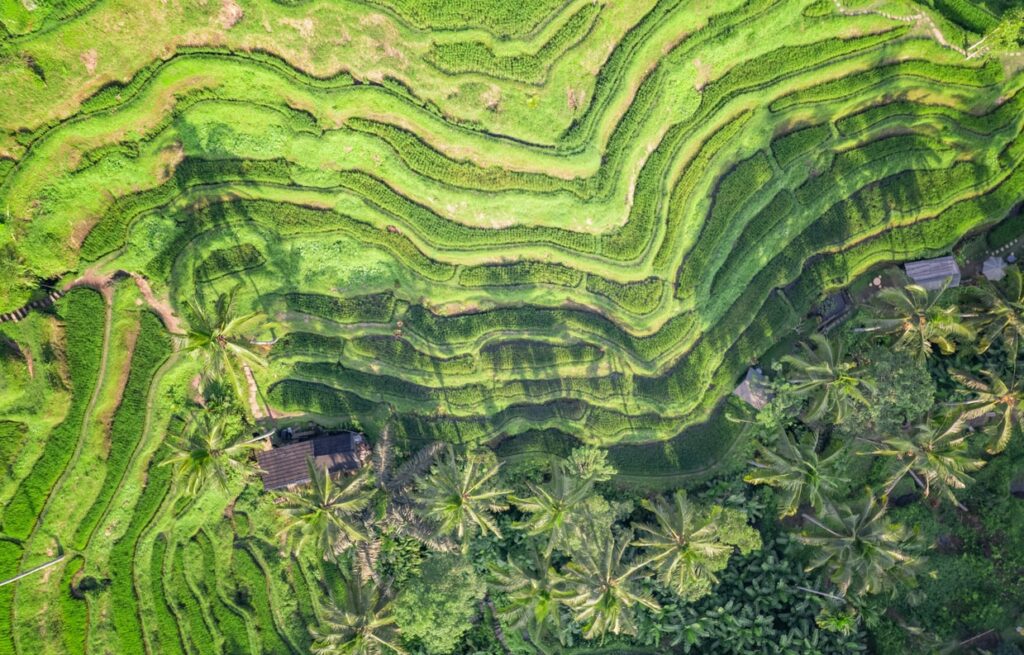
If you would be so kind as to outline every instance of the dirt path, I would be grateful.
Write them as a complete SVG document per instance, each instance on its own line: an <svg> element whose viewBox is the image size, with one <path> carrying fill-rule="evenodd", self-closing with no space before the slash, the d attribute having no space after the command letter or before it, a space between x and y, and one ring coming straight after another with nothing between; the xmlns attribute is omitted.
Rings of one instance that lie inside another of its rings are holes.
<svg viewBox="0 0 1024 655"><path fill-rule="evenodd" d="M185 334L180 318L176 316L168 300L158 298L145 278L138 274L124 271L117 271L106 274L99 273L93 269L89 269L78 278L68 284L64 289L64 293L74 288L83 286L98 289L102 289L109 285L116 278L128 276L132 278L150 309L157 314L170 333L180 335Z"/></svg>
<svg viewBox="0 0 1024 655"><path fill-rule="evenodd" d="M168 331L174 334L184 334L185 330L182 328L180 318L174 314L173 310L168 300L157 298L152 290L148 280L137 274L131 273L132 277L150 308L160 317Z"/></svg>
<svg viewBox="0 0 1024 655"><path fill-rule="evenodd" d="M941 46L959 53L967 59L972 59L990 52L989 46L980 47L989 36L984 37L966 49L949 42L930 15L923 11L905 16L898 16L875 9L848 9L841 0L832 0L839 13L845 16L872 15L882 16L891 20L909 23L916 23L925 27L935 41ZM1003 53L1008 56L1019 57L1024 56L1024 52Z"/></svg>
<svg viewBox="0 0 1024 655"><path fill-rule="evenodd" d="M260 420L266 417L266 416L259 403L259 390L254 376L251 369L247 364L243 364L243 369L247 384L248 394L248 401L251 413L256 421Z"/></svg>

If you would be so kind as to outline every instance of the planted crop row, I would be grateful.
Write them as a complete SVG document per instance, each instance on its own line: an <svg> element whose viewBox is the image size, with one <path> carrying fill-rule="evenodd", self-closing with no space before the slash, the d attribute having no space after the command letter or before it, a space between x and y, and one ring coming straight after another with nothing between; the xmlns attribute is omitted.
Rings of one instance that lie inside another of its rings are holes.
<svg viewBox="0 0 1024 655"><path fill-rule="evenodd" d="M180 545L174 549L171 572L167 584L168 599L177 609L184 623L180 629L189 652L205 655L217 653L214 640L203 613L202 604L193 592L185 573L184 555L186 549Z"/></svg>
<svg viewBox="0 0 1024 655"><path fill-rule="evenodd" d="M15 585L10 584L0 587L0 655L15 655L15 648L12 623L13 597ZM21 543L8 539L0 539L0 579L6 580L18 574L23 554Z"/></svg>
<svg viewBox="0 0 1024 655"><path fill-rule="evenodd" d="M868 88L897 77L919 78L930 82L978 88L997 84L1000 78L998 64L990 62L978 67L953 66L917 59L911 59L905 61L876 67L833 80L819 83L791 93L772 103L771 110L778 112L795 106L832 101L849 97Z"/></svg>
<svg viewBox="0 0 1024 655"><path fill-rule="evenodd" d="M289 332L275 343L271 352L272 357L287 357L310 356L318 355L322 358L331 359L341 356L346 343L343 338L329 336L307 332Z"/></svg>
<svg viewBox="0 0 1024 655"><path fill-rule="evenodd" d="M395 303L393 295L386 293L343 298L319 294L297 293L289 293L282 296L289 310L316 316L340 323L355 323L359 322L376 323L384 323L390 321L395 311Z"/></svg>
<svg viewBox="0 0 1024 655"><path fill-rule="evenodd" d="M71 403L64 420L48 436L41 455L26 478L20 482L17 490L4 511L3 522L4 534L22 539L28 536L53 486L69 461L81 432L83 419L96 383L101 360L105 319L103 298L95 291L83 288L74 290L58 303L58 313L64 324L66 358L71 396Z"/></svg>
<svg viewBox="0 0 1024 655"><path fill-rule="evenodd" d="M62 625L61 633L64 651L68 655L77 655L84 654L86 649L85 642L88 624L88 612L85 600L74 596L72 590L76 578L81 571L85 560L81 557L75 557L65 565L61 578L59 590L59 609Z"/></svg>
<svg viewBox="0 0 1024 655"><path fill-rule="evenodd" d="M252 651L245 618L236 607L225 602L218 580L216 559L212 541L205 531L200 530L189 544L189 558L195 565L201 575L195 581L201 599L208 607L214 622L216 631L222 638L222 653L247 653Z"/></svg>
<svg viewBox="0 0 1024 655"><path fill-rule="evenodd" d="M325 385L286 378L273 384L268 391L268 397L273 406L290 411L308 411L327 416L346 417L366 416L373 411L373 404L353 394L329 387Z"/></svg>
<svg viewBox="0 0 1024 655"><path fill-rule="evenodd" d="M256 268L262 265L265 261L263 254L252 244L245 243L235 246L213 250L196 269L196 280L202 282L209 282L225 276Z"/></svg>
<svg viewBox="0 0 1024 655"><path fill-rule="evenodd" d="M154 637L151 647L155 652L184 655L177 619L173 612L166 593L164 569L168 546L166 534L158 534L154 540L148 571L148 575L144 578L148 583L154 606L156 620L151 633Z"/></svg>
<svg viewBox="0 0 1024 655"><path fill-rule="evenodd" d="M282 636L270 606L272 596L268 592L268 583L266 574L247 547L236 545L232 558L232 576L236 585L236 595L245 598L247 602L244 607L253 614L253 622L262 647L260 652L270 655L293 653L299 654Z"/></svg>
<svg viewBox="0 0 1024 655"><path fill-rule="evenodd" d="M815 126L805 127L782 136L772 142L771 147L773 153L780 166L786 167L796 159L806 154L822 144L830 137L831 131L828 124L820 124Z"/></svg>
<svg viewBox="0 0 1024 655"><path fill-rule="evenodd" d="M601 8L596 4L586 4L574 13L536 53L509 55L496 55L487 43L476 41L466 41L434 43L425 58L441 70L451 74L478 73L493 77L541 85L545 81L549 69L557 59L583 40L593 27Z"/></svg>
<svg viewBox="0 0 1024 655"><path fill-rule="evenodd" d="M109 447L102 485L88 512L76 530L73 541L76 548L83 549L105 511L115 490L123 476L132 454L141 438L147 412L147 398L154 374L171 352L171 343L159 318L151 312L142 312L140 320L140 328L132 358L129 376L124 388L120 404L112 420L109 435Z"/></svg>
<svg viewBox="0 0 1024 655"><path fill-rule="evenodd" d="M774 175L767 157L761 150L753 156L739 163L723 178L714 192L712 208L703 224L700 234L694 247L685 258L676 280L677 295L691 295L697 290L699 279L705 277L712 257L723 253L723 246L734 242L736 233L745 224L736 218L737 213L761 191Z"/></svg>
<svg viewBox="0 0 1024 655"><path fill-rule="evenodd" d="M170 452L164 446L155 455L146 472L146 484L136 502L128 525L124 533L111 549L108 574L111 580L112 620L119 644L118 652L139 653L144 652L143 635L139 612L139 600L135 591L135 579L138 541L144 529L148 526L169 490L172 468L158 465Z"/></svg>
<svg viewBox="0 0 1024 655"><path fill-rule="evenodd" d="M587 289L610 300L617 305L630 312L638 314L652 313L660 304L665 291L666 284L663 279L652 277L636 282L623 284L592 275L587 275Z"/></svg>
<svg viewBox="0 0 1024 655"><path fill-rule="evenodd" d="M460 284L471 287L486 286L507 286L547 284L569 287L578 287L582 282L583 274L566 266L529 261L524 261L512 264L466 267L462 268L459 275Z"/></svg>

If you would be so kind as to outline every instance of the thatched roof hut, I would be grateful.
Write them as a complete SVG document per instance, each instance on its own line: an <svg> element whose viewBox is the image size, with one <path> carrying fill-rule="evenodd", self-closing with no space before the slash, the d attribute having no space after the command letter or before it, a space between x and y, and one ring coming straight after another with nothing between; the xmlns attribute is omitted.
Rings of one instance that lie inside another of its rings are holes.
<svg viewBox="0 0 1024 655"><path fill-rule="evenodd" d="M280 489L310 482L307 461L311 459L317 469L325 469L331 474L351 472L359 469L366 460L368 449L363 435L349 430L278 447L256 454L264 484L266 490Z"/></svg>

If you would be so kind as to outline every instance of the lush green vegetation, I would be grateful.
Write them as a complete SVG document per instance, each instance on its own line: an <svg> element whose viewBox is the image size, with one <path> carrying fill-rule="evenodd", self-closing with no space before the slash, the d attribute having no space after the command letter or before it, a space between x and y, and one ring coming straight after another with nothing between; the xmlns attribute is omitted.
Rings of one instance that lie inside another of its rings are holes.
<svg viewBox="0 0 1024 655"><path fill-rule="evenodd" d="M1021 389L1016 376L1022 290L1016 271L995 286L973 281L986 256L1021 251L1024 186L1024 14L1013 0L477 0L228 0L196 3L0 1L0 470L0 582L34 571L0 588L0 653L483 653L1020 652L1022 539ZM276 428L309 424L362 429L373 451L359 474L337 478L312 470L311 483L285 492L264 492L252 457ZM939 293L905 287L892 265L956 250L967 286ZM772 402L756 413L728 394L755 363L771 375ZM858 309L826 337L812 330L827 295L852 286ZM882 273L884 290L865 282Z"/></svg>

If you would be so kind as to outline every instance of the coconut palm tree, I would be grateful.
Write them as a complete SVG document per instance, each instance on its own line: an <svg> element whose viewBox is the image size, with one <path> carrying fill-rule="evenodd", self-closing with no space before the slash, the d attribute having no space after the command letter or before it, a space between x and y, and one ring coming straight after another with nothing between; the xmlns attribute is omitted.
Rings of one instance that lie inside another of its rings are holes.
<svg viewBox="0 0 1024 655"><path fill-rule="evenodd" d="M894 458L895 467L888 483L887 494L904 476L911 475L921 488L924 496L929 497L932 492L947 499L961 509L965 509L955 496L954 490L963 488L972 480L969 474L983 467L985 462L970 455L963 430L964 426L963 417L959 417L954 420L941 423L924 423L917 426L907 436L886 437L882 439L882 446L865 454Z"/></svg>
<svg viewBox="0 0 1024 655"><path fill-rule="evenodd" d="M996 373L986 370L981 370L982 379L960 372L950 372L951 377L969 390L974 392L974 398L963 403L968 409L963 416L966 421L983 417L991 413L997 417L987 431L992 437L985 449L991 454L997 454L1004 451L1015 433L1024 428L1024 395L1017 380L1007 383Z"/></svg>
<svg viewBox="0 0 1024 655"><path fill-rule="evenodd" d="M256 471L249 455L260 445L246 440L234 426L230 416L202 411L197 411L188 418L180 435L168 441L172 453L160 465L174 466L174 476L177 484L189 495L196 495L206 483L212 480L222 488L226 488L229 480L235 472L247 477Z"/></svg>
<svg viewBox="0 0 1024 655"><path fill-rule="evenodd" d="M212 314L196 301L189 301L187 305L191 318L187 332L182 341L182 350L200 358L205 367L205 372L212 375L226 374L239 397L245 398L234 365L247 363L262 366L266 364L265 360L257 354L249 340L245 336L262 317L258 312L235 316L235 297L239 287L235 287L231 292L219 295L214 304Z"/></svg>
<svg viewBox="0 0 1024 655"><path fill-rule="evenodd" d="M895 336L894 348L907 352L919 360L923 360L932 354L935 346L945 355L956 351L956 339L972 339L975 331L963 322L964 316L955 305L943 306L939 304L948 283L939 289L930 291L916 284L907 285L903 289L886 288L879 291L874 300L876 316L867 320L866 331L877 331Z"/></svg>
<svg viewBox="0 0 1024 655"><path fill-rule="evenodd" d="M680 490L675 493L671 502L661 497L655 502L645 499L642 505L656 516L656 525L642 524L634 527L645 535L632 544L644 549L643 562L657 573L661 582L684 600L691 602L709 593L718 580L715 573L725 568L731 555L737 547L745 555L761 546L759 533L747 524L746 515L738 510L714 506L709 511L699 507L687 500L685 492Z"/></svg>
<svg viewBox="0 0 1024 655"><path fill-rule="evenodd" d="M625 553L632 540L632 533L627 533L616 539L609 530L599 530L591 526L584 541L585 545L564 568L560 585L565 594L564 604L572 610L575 620L583 626L583 636L587 639L600 638L609 633L636 635L635 611L638 605L654 610L660 609L660 605L650 595L638 590L637 574L644 567L644 562L630 562Z"/></svg>
<svg viewBox="0 0 1024 655"><path fill-rule="evenodd" d="M782 492L780 518L795 515L802 503L807 503L818 512L822 511L829 495L841 488L848 481L836 470L842 453L841 449L824 458L819 457L817 450L817 438L811 441L803 441L787 430L782 430L778 436L775 449L761 448L759 452L759 461L754 462L755 469L746 474L745 481L754 485L764 484L777 488Z"/></svg>
<svg viewBox="0 0 1024 655"><path fill-rule="evenodd" d="M382 545L381 536L386 533L415 539L426 546L431 552L449 552L456 546L447 536L437 535L435 527L424 520L416 511L416 503L412 493L414 484L421 475L429 471L437 454L444 448L442 442L432 442L396 466L393 455L393 444L391 438L391 424L387 423L381 431L374 445L371 460L374 484L383 503L383 515L375 518L372 530L368 532L368 539L357 544L357 561L364 578L379 581L376 566Z"/></svg>
<svg viewBox="0 0 1024 655"><path fill-rule="evenodd" d="M279 533L289 539L294 539L294 549L299 552L310 538L315 539L317 551L323 554L324 558L335 557L350 546L368 539L360 515L368 506L373 495L368 471L363 469L355 475L336 480L324 467L316 467L311 457L307 460L310 482L296 491L281 493L278 510L284 520L284 525Z"/></svg>
<svg viewBox="0 0 1024 655"><path fill-rule="evenodd" d="M1002 281L995 283L983 278L975 289L980 301L980 315L976 322L981 328L977 345L978 353L985 353L996 340L1001 340L1006 347L1008 357L1015 359L1018 352L1021 338L1024 334L1024 276L1016 265L1006 268L1006 275Z"/></svg>
<svg viewBox="0 0 1024 655"><path fill-rule="evenodd" d="M804 412L804 420L810 423L827 417L832 422L840 422L847 413L852 403L869 404L863 392L873 386L871 381L859 371L856 362L845 360L845 350L841 341L833 341L820 334L814 334L810 339L810 343L805 342L801 344L803 355L787 355L780 360L791 368L789 381L796 396L809 399L809 403Z"/></svg>
<svg viewBox="0 0 1024 655"><path fill-rule="evenodd" d="M536 642L548 634L554 634L561 640L563 636L563 622L560 603L564 595L557 586L558 578L548 559L534 553L529 565L521 565L511 560L495 562L490 568L490 587L501 600L496 606L497 614L513 628L526 631Z"/></svg>
<svg viewBox="0 0 1024 655"><path fill-rule="evenodd" d="M491 533L500 538L501 533L493 518L493 513L508 509L503 499L509 494L509 490L494 488L494 479L501 465L486 466L480 458L472 456L460 460L449 445L445 457L433 467L427 475L419 479L417 494L417 499L425 517L436 524L438 535L453 535L462 543L464 551L468 550L469 538L478 531L482 533Z"/></svg>
<svg viewBox="0 0 1024 655"><path fill-rule="evenodd" d="M576 513L580 503L589 495L592 485L589 481L567 476L560 465L552 466L551 480L545 486L527 482L531 494L523 498L515 497L509 499L519 509L528 515L524 521L517 523L516 527L522 529L530 536L547 536L545 557L549 557L555 548L559 546L576 527L578 517Z"/></svg>
<svg viewBox="0 0 1024 655"><path fill-rule="evenodd" d="M886 505L869 492L862 504L827 507L818 518L805 514L804 518L812 528L799 537L801 542L812 547L808 571L822 569L837 588L840 596L856 598L862 595L896 591L914 584L914 576L923 560L910 553L916 546L916 537L904 526L892 523L885 517Z"/></svg>
<svg viewBox="0 0 1024 655"><path fill-rule="evenodd" d="M356 571L351 571L344 576L345 592L340 602L333 599L326 605L321 625L309 629L313 638L312 652L316 655L381 655L385 653L395 653L402 654L406 652L400 647L398 631L391 613L391 599L373 583L361 581Z"/></svg>

